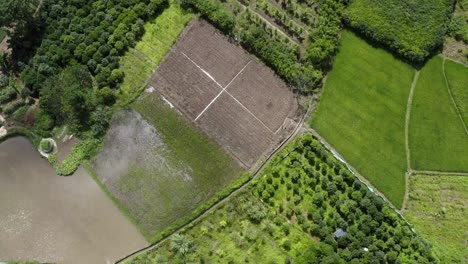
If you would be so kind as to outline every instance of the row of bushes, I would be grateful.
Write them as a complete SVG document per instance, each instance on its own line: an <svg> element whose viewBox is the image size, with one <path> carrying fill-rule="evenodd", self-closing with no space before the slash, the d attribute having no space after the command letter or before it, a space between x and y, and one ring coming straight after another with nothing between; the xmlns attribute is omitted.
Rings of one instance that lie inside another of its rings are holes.
<svg viewBox="0 0 468 264"><path fill-rule="evenodd" d="M217 0L180 0L180 4L184 7L193 7L199 11L206 19L218 27L222 31L227 34L232 33L236 24L235 19L231 12L225 8L223 4Z"/></svg>
<svg viewBox="0 0 468 264"><path fill-rule="evenodd" d="M25 105L25 101L21 99L20 99L18 100L17 100L10 102L5 105L1 107L2 112L7 115L11 115L12 114L21 107Z"/></svg>

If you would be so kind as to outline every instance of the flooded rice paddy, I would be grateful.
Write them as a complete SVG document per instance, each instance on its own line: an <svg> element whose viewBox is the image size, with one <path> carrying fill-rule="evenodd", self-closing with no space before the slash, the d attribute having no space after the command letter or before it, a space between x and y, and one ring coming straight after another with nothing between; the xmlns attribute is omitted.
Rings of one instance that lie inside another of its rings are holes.
<svg viewBox="0 0 468 264"><path fill-rule="evenodd" d="M0 144L0 260L13 259L32 259L42 262L73 263L111 263L128 253L147 245L146 240L128 220L121 213L82 167L72 176L65 177L57 176L47 161L41 158L30 142L26 138L16 137Z"/></svg>

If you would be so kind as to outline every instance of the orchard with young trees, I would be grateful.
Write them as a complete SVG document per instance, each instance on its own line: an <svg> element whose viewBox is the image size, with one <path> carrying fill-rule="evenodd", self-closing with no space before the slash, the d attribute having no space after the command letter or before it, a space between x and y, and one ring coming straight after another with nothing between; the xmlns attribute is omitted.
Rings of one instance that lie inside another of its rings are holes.
<svg viewBox="0 0 468 264"><path fill-rule="evenodd" d="M195 262L200 263L371 263L437 263L430 246L422 238L412 231L410 226L385 202L371 191L362 183L317 140L310 133L299 137L276 155L260 176L249 187L199 221L177 234L157 248L132 260L131 263L138 264L161 260L173 263Z"/></svg>

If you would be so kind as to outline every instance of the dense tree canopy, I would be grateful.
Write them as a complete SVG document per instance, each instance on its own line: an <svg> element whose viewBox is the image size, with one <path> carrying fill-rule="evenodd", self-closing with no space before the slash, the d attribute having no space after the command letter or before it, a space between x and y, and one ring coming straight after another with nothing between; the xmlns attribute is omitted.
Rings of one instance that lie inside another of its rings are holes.
<svg viewBox="0 0 468 264"><path fill-rule="evenodd" d="M434 49L442 45L447 24L453 10L453 0L418 0L414 1L404 0L354 0L349 6L345 13L345 17L350 26L356 29L365 35L379 42L384 44L402 56L412 61L421 62L429 56Z"/></svg>

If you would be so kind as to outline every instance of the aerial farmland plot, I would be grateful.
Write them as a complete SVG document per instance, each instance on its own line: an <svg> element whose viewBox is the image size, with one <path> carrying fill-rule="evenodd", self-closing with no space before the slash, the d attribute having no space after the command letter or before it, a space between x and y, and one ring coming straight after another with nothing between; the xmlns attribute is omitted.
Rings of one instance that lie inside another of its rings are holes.
<svg viewBox="0 0 468 264"><path fill-rule="evenodd" d="M237 160L245 168L249 168L264 154L290 133L294 128L299 117L299 106L293 94L284 83L254 57L245 52L242 48L228 42L227 38L216 31L210 24L196 19L190 24L168 56L152 77L150 83L162 96L172 104L190 121L194 123L210 137L214 139Z"/></svg>

